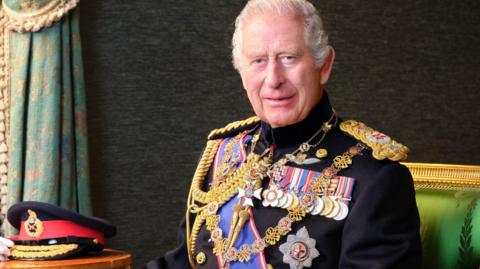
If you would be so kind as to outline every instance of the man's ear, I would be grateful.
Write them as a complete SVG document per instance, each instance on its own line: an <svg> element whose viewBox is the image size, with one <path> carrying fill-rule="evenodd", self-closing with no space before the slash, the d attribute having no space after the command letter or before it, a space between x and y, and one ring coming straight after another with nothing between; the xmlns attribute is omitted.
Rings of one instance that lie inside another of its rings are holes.
<svg viewBox="0 0 480 269"><path fill-rule="evenodd" d="M335 53L334 49L330 46L327 46L328 54L323 65L320 70L320 82L322 86L326 84L328 81L333 65L333 64L335 57Z"/></svg>

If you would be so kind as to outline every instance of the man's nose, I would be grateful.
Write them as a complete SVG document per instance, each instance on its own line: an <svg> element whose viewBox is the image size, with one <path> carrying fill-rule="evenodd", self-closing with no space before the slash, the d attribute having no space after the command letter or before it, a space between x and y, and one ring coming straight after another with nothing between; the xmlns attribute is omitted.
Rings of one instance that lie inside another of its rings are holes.
<svg viewBox="0 0 480 269"><path fill-rule="evenodd" d="M275 61L270 61L267 70L267 76L266 80L268 87L275 89L279 88L282 84L284 81L283 71L280 64Z"/></svg>

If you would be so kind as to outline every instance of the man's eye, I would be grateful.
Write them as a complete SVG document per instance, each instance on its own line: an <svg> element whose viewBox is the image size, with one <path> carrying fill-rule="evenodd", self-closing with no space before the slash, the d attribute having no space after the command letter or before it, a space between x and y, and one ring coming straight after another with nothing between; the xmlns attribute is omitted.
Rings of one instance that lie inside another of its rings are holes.
<svg viewBox="0 0 480 269"><path fill-rule="evenodd" d="M291 55L286 55L281 57L282 62L286 63L290 63L294 61L296 58L295 56Z"/></svg>
<svg viewBox="0 0 480 269"><path fill-rule="evenodd" d="M259 58L260 59L255 59L254 62L256 64L260 64L264 62L264 60Z"/></svg>

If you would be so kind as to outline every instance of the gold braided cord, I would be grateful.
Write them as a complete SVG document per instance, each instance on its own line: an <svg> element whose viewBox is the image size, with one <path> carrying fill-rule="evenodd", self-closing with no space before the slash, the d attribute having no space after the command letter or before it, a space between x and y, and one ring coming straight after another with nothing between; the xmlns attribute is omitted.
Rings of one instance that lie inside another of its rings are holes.
<svg viewBox="0 0 480 269"><path fill-rule="evenodd" d="M208 138L209 139L213 136L223 133L239 128L243 126L249 125L260 120L261 119L257 116L253 116L244 120L238 121L236 121L231 123L222 128L216 129L213 130L209 133Z"/></svg>
<svg viewBox="0 0 480 269"><path fill-rule="evenodd" d="M206 204L213 202L217 202L219 207L229 200L238 192L238 188L242 188L246 184L244 180L249 177L249 172L254 165L258 162L260 157L257 155L251 155L246 163L242 164L239 169L226 178L226 180L217 186L212 188L207 192L202 191L202 186L212 163L218 150L221 140L209 140L199 163L193 177L187 203L188 208L186 214L187 244L189 261L192 266L194 265L194 252L196 243L196 239L203 223L204 223L206 217L204 211L199 209L197 203ZM190 214L197 214L193 226L190 226Z"/></svg>
<svg viewBox="0 0 480 269"><path fill-rule="evenodd" d="M476 190L480 189L480 166L470 165L439 164L427 163L407 163L401 163L408 167L412 175L416 189L445 190Z"/></svg>
<svg viewBox="0 0 480 269"><path fill-rule="evenodd" d="M192 254L192 259L194 255L196 247L196 240L198 236L198 234L202 226L206 219L206 215L207 216L205 211L202 211L201 213L196 216L194 223L191 229L192 229L191 237L190 250Z"/></svg>
<svg viewBox="0 0 480 269"><path fill-rule="evenodd" d="M205 177L201 180L193 181L189 197L189 210L187 213L187 221L190 213L198 213L196 202L207 204L213 202L217 203L219 208L220 207L238 193L238 188L244 188L246 183L245 180L249 178L249 171L258 163L260 158L259 155L253 154L255 155L250 155L248 161L240 166L240 168L219 185L206 192L202 191L200 188ZM195 242L201 229L201 225L205 222L206 216L206 211L201 209L200 213L196 216L194 224L191 231L188 230L190 226L188 222L187 225L187 237L190 242L187 241L187 246L189 249L189 259L193 259L195 251Z"/></svg>
<svg viewBox="0 0 480 269"><path fill-rule="evenodd" d="M11 256L18 258L41 258L52 257L65 254L74 250L78 249L78 244L62 244L58 245L52 245L36 246L16 245L11 248L10 251Z"/></svg>
<svg viewBox="0 0 480 269"><path fill-rule="evenodd" d="M369 146L372 150L372 155L375 159L379 160L383 160L387 158L393 161L397 161L406 160L408 155L409 149L405 146L392 139L385 143L379 143L371 140L371 135L378 132L362 123L354 120L348 120L340 123L340 129L345 132L352 136L356 139Z"/></svg>
<svg viewBox="0 0 480 269"><path fill-rule="evenodd" d="M201 185L208 172L208 170L214 158L220 144L220 140L209 140L203 153L193 177L189 193L187 200L187 209L185 218L186 222L186 233L187 247L189 262L192 268L196 267L195 266L192 245L195 245L196 238L200 229L195 229L192 233L190 223L190 217L192 213L191 211L197 207L193 198L193 191L201 188Z"/></svg>
<svg viewBox="0 0 480 269"><path fill-rule="evenodd" d="M238 188L242 188L246 184L245 180L250 178L249 172L260 159L259 155L254 154L249 156L247 162L241 165L240 168L230 175L222 182L217 186L213 187L207 192L201 190L204 178L192 182L192 187L194 187L192 194L193 200L205 204L212 202L217 202L219 207L229 200L238 192Z"/></svg>
<svg viewBox="0 0 480 269"><path fill-rule="evenodd" d="M206 193L202 192L201 190L203 182L214 159L219 146L221 141L219 140L208 140L206 148L198 165L193 177L190 192L191 198L205 204L207 203ZM189 201L194 202L189 199Z"/></svg>

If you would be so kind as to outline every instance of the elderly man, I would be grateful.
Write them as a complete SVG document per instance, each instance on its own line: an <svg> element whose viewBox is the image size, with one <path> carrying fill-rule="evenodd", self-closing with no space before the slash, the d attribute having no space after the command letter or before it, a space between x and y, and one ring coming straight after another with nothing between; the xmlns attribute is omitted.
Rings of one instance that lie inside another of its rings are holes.
<svg viewBox="0 0 480 269"><path fill-rule="evenodd" d="M421 263L421 249L419 235L419 219L411 176L406 168L396 161L406 158L408 149L387 136L353 120L341 121L333 110L323 89L329 78L335 56L334 50L328 44L321 20L315 8L306 0L251 0L238 16L233 41L233 60L256 116L210 132L206 148L193 179L188 204L186 220L179 231L184 242L164 257L146 264L146 268L342 268L419 268Z"/></svg>
<svg viewBox="0 0 480 269"><path fill-rule="evenodd" d="M232 123L221 129L212 131L193 179L188 200L186 220L179 229L183 244L160 259L147 263L146 268L327 268L419 268L421 263L421 248L419 236L419 219L411 176L408 170L397 162L407 157L408 149L387 136L353 120L341 121L333 110L323 89L329 78L335 56L333 48L329 46L322 22L314 6L305 0L250 0L238 16L233 41L233 60L256 116L246 120Z"/></svg>
<svg viewBox="0 0 480 269"><path fill-rule="evenodd" d="M419 235L419 219L411 176L408 170L396 161L406 158L408 149L387 136L353 120L343 121L338 118L323 89L329 78L335 56L333 48L328 45L321 19L313 5L304 0L250 0L238 16L233 41L233 60L256 116L246 120L232 123L221 129L212 131L193 179L189 196L186 220L179 230L184 243L160 259L147 263L146 268L339 268L419 268L421 263L421 249Z"/></svg>

